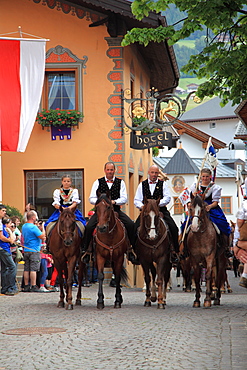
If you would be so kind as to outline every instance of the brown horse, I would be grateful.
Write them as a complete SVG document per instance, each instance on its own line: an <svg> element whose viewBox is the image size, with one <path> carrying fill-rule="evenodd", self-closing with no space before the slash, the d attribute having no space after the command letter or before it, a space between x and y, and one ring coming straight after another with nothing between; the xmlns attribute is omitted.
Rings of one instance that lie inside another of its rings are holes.
<svg viewBox="0 0 247 370"><path fill-rule="evenodd" d="M160 215L158 204L159 204L159 200L149 199L145 199L143 208L140 215L140 227L138 231L138 239L136 249L137 254L143 269L145 275L146 291L146 299L143 306L151 306L151 301L155 303L157 299L156 292L156 283L158 287L158 303L157 308L165 308L166 301L166 290L170 275L172 265L170 261L170 245L167 227ZM150 271L152 276L152 287L150 293L150 284L151 280L150 275ZM155 285L156 274L157 276L157 280Z"/></svg>
<svg viewBox="0 0 247 370"><path fill-rule="evenodd" d="M129 246L129 242L124 225L121 222L116 216L111 200L107 194L101 194L95 204L98 222L96 229L95 243L96 245L96 264L98 272L98 281L99 283L98 292L97 309L104 309L104 296L103 292L104 268L106 260L111 262L116 283L116 290L114 308L120 308L123 301L121 293L120 281L122 276L127 278L121 274L125 271L123 268L124 256Z"/></svg>
<svg viewBox="0 0 247 370"><path fill-rule="evenodd" d="M80 255L80 246L82 238L79 234L76 224L74 212L67 208L63 209L61 206L60 208L61 213L58 221L51 232L49 244L50 251L53 256L54 261L54 265L57 270L59 274L60 295L60 299L58 303L57 307L65 307L64 298L65 298L64 287L64 278L65 276L66 292L66 309L73 310L72 297L72 282L76 264Z"/></svg>
<svg viewBox="0 0 247 370"><path fill-rule="evenodd" d="M219 305L221 294L220 288L225 278L225 269L226 259L224 255L224 247L217 247L217 233L215 227L208 217L208 213L206 210L206 204L201 196L196 195L195 198L192 194L191 199L191 211L192 221L190 229L187 236L187 245L189 256L190 264L193 269L196 288L195 300L193 306L194 307L200 307L200 284L201 268L206 267L206 296L204 300L204 307L211 307L211 300L213 272L213 269L215 265L215 280L217 291L214 301L214 305Z"/></svg>

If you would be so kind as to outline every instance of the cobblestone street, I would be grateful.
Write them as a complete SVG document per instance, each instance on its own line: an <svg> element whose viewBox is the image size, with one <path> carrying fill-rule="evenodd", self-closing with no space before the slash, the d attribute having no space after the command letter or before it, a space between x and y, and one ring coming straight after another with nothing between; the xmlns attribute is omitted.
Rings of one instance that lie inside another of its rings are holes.
<svg viewBox="0 0 247 370"><path fill-rule="evenodd" d="M122 288L124 303L121 309L113 309L115 289L108 286L104 286L105 300L105 309L101 311L96 309L97 284L83 290L82 306L75 306L73 312L56 307L60 293L20 293L14 297L0 296L1 315L0 322L0 335L1 345L0 370L39 370L52 369L56 370L103 369L180 369L200 369L243 370L247 368L247 316L246 312L247 290L238 286L239 279L233 277L233 271L227 272L233 293L222 294L221 306L213 306L208 309L202 308L192 308L195 293L184 293L181 287L176 286L175 272L173 270L173 289L167 295L167 305L165 310L156 308L156 303L148 308L143 306L145 296L141 289ZM23 328L41 328L60 328L64 330L58 333L30 335L7 335L8 330ZM201 302L203 302L205 288L201 287L203 291ZM73 296L77 295L74 287Z"/></svg>

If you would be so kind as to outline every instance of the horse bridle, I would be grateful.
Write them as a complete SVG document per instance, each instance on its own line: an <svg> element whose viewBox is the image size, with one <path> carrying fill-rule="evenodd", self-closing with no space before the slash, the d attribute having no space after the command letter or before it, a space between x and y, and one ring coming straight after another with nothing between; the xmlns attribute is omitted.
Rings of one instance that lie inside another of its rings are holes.
<svg viewBox="0 0 247 370"><path fill-rule="evenodd" d="M112 228L113 229L111 229L107 232L112 233L113 232L116 226L116 219L115 217L115 222ZM111 216L111 212L110 214L107 221L107 226L109 227L110 220ZM109 205L111 209L111 211L112 209L114 213L114 211L111 207L111 205ZM101 201L105 204L106 204L104 200ZM96 209L97 207L99 205L96 205Z"/></svg>
<svg viewBox="0 0 247 370"><path fill-rule="evenodd" d="M71 234L73 239L74 237L76 228L74 231L65 231L61 230L60 225L60 219L57 224L57 229L59 237L64 241L64 239L63 235L67 233L67 234Z"/></svg>
<svg viewBox="0 0 247 370"><path fill-rule="evenodd" d="M197 232L203 233L206 229L206 226L205 229L201 230L200 229L200 228L202 224L202 218L200 216L196 215L193 216L191 216L192 221L194 217L195 218L198 218L200 222L199 229ZM190 230L194 233L196 233L196 231Z"/></svg>
<svg viewBox="0 0 247 370"><path fill-rule="evenodd" d="M138 228L137 233L138 240L145 246L150 248L153 249L157 249L165 239L167 235L167 229L166 227L166 232L162 235L161 239L154 245L151 245L146 243L140 238L139 231L140 228ZM164 223L164 226L165 224L164 220L160 217L160 221ZM156 229L154 228L146 228L148 229ZM144 225L146 227L145 222ZM159 237L159 234L158 235Z"/></svg>
<svg viewBox="0 0 247 370"><path fill-rule="evenodd" d="M154 227L148 227L146 223L146 219L145 218L144 224L145 230L150 231L151 230L155 230L156 229L155 225ZM142 217L146 218L148 215L148 214Z"/></svg>

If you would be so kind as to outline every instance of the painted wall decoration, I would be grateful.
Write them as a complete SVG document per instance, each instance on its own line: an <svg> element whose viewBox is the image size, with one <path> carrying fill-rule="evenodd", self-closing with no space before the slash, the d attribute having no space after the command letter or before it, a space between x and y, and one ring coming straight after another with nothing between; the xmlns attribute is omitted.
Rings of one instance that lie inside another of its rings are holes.
<svg viewBox="0 0 247 370"><path fill-rule="evenodd" d="M177 175L173 177L171 183L172 181L172 188L175 193L180 194L183 190L185 186L185 181L184 177L180 175Z"/></svg>

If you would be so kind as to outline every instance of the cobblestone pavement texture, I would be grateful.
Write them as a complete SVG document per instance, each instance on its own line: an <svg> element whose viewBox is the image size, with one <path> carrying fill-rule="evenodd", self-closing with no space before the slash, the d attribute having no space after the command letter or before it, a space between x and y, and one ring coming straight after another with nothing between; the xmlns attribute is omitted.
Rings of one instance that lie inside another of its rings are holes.
<svg viewBox="0 0 247 370"><path fill-rule="evenodd" d="M137 369L141 370L152 369L199 369L242 370L247 369L247 316L246 312L247 290L238 286L239 278L235 278L232 271L227 272L234 293L222 295L221 306L192 308L195 293L184 293L181 288L176 286L175 272L173 271L173 289L167 295L167 307L158 311L156 304L151 307L143 307L145 295L141 289L133 289L125 287L122 289L124 302L121 309L113 309L115 289L105 285L105 310L96 310L97 284L89 288L83 288L82 306L76 306L70 311L56 307L60 293L20 293L14 297L0 296L1 315L0 320L0 370L41 370L51 369L55 370L104 369L114 370ZM34 335L9 335L3 333L9 330L21 328L40 328L63 328L66 332ZM203 303L205 289L203 286L201 303ZM73 295L76 296L76 288L73 288Z"/></svg>

